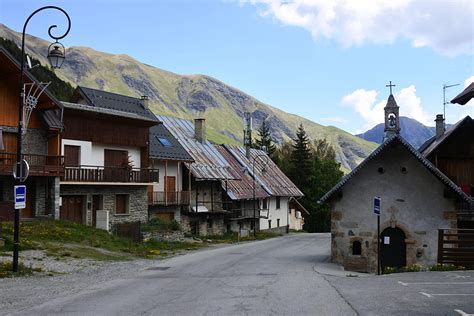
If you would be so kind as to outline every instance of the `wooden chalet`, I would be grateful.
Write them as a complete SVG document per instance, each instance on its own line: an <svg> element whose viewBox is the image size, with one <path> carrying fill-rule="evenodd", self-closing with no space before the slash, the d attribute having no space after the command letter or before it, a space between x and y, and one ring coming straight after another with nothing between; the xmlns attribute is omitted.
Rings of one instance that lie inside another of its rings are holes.
<svg viewBox="0 0 474 316"><path fill-rule="evenodd" d="M61 218L106 229L115 223L137 221L148 221L147 187L158 180L158 170L149 167L149 129L160 122L146 106L143 100L108 92L82 87L77 87L71 102L63 102L64 112L64 129L61 149L65 159L65 172L61 180L61 195L62 199Z"/></svg>
<svg viewBox="0 0 474 316"><path fill-rule="evenodd" d="M22 151L24 158L28 163L30 168L29 176L25 183L27 188L27 195L26 208L21 211L21 218L33 218L39 216L47 216L56 217L59 211L59 179L64 173L63 158L60 150L61 132L63 125L61 119L63 108L60 102L46 90L37 99L38 103L32 112L26 132L23 136ZM17 159L18 116L20 91L20 64L4 48L0 46L0 216L4 219L12 219L14 211L13 192L14 180L12 174L13 167ZM24 79L27 93L32 86L35 90L40 83L27 71Z"/></svg>

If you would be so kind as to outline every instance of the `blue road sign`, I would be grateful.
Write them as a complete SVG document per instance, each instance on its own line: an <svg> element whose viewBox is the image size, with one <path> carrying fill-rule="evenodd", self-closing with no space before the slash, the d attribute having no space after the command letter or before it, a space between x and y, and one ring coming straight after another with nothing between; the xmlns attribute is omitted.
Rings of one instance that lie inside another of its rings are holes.
<svg viewBox="0 0 474 316"><path fill-rule="evenodd" d="M374 209L373 207L374 214L379 215L380 215L381 204L381 200L380 197L374 197Z"/></svg>
<svg viewBox="0 0 474 316"><path fill-rule="evenodd" d="M14 187L15 209L24 209L26 206L26 186L24 185L17 185L15 186Z"/></svg>

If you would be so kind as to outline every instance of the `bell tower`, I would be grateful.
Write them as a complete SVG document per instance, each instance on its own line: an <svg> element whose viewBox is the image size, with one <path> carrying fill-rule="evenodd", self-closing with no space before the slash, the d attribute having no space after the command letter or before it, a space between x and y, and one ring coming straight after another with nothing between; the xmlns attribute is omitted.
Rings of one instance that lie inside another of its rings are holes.
<svg viewBox="0 0 474 316"><path fill-rule="evenodd" d="M384 108L385 121L384 134L384 141L391 137L395 135L399 135L400 130L399 107L396 102L394 97L392 93L392 89L395 85L391 83L385 87L390 87L390 94L388 98L386 106Z"/></svg>

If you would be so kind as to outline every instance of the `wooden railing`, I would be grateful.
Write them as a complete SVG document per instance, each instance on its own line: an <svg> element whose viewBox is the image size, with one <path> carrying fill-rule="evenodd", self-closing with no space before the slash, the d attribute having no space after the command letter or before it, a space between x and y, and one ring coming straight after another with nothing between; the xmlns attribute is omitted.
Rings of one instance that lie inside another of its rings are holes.
<svg viewBox="0 0 474 316"><path fill-rule="evenodd" d="M30 170L28 175L35 176L62 176L64 173L64 156L43 155L27 154L23 154L23 158L28 162ZM13 167L17 161L17 153L0 153L0 174L5 175L11 175L13 171Z"/></svg>
<svg viewBox="0 0 474 316"><path fill-rule="evenodd" d="M170 191L166 192L160 191L148 192L148 197L149 205L189 205L190 200L189 197L189 192L185 191Z"/></svg>
<svg viewBox="0 0 474 316"><path fill-rule="evenodd" d="M438 234L438 263L443 264L452 264L456 266L463 266L469 268L474 268L474 229L439 229Z"/></svg>
<svg viewBox="0 0 474 316"><path fill-rule="evenodd" d="M145 183L158 182L159 176L159 170L157 169L113 167L95 166L83 166L73 167L69 166L65 167L65 172L62 181L73 182L114 182L137 183Z"/></svg>

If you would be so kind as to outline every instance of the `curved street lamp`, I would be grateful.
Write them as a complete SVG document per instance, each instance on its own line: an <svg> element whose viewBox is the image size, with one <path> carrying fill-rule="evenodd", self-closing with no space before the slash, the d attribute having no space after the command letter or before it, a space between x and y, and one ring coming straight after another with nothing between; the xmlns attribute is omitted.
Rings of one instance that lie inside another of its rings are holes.
<svg viewBox="0 0 474 316"><path fill-rule="evenodd" d="M263 172L267 171L265 169L268 163L269 158L266 153L256 155L253 159L252 164L253 185L253 211L254 231L254 237L256 237L256 226L257 228L256 221L257 217L256 216L256 197L255 178L256 178L255 171L255 164L257 160L264 160L263 166L262 168L262 172ZM259 214L260 212L260 203L259 205Z"/></svg>
<svg viewBox="0 0 474 316"><path fill-rule="evenodd" d="M17 153L16 174L20 177L17 180L18 184L24 182L26 178L22 176L23 170L21 166L23 161L22 152L22 135L25 127L24 124L24 110L23 112L25 93L24 79L25 57L25 34L27 25L31 18L38 12L48 9L52 9L60 11L66 16L68 23L68 28L61 36L54 36L51 31L58 26L56 25L51 25L48 30L48 33L51 38L55 40L55 43L51 44L48 49L48 55L47 57L53 69L60 68L64 62L65 56L65 50L63 45L58 40L62 39L69 33L71 26L71 22L68 14L62 8L55 6L44 6L31 13L25 22L23 28L21 49L20 72L20 93L19 116L17 146ZM13 254L13 272L18 272L19 240L19 226L20 210L15 208L14 231Z"/></svg>

